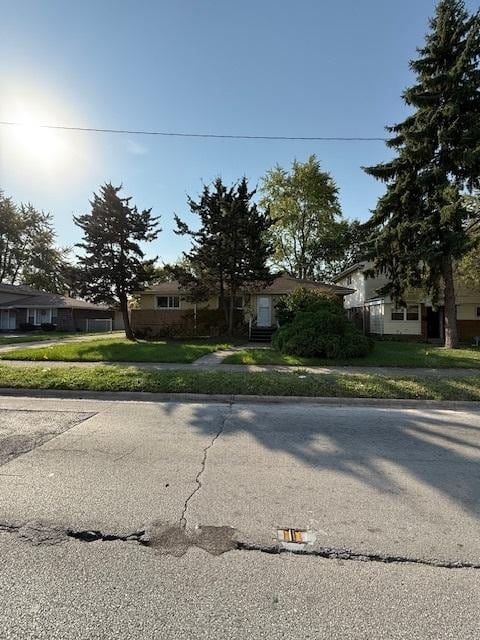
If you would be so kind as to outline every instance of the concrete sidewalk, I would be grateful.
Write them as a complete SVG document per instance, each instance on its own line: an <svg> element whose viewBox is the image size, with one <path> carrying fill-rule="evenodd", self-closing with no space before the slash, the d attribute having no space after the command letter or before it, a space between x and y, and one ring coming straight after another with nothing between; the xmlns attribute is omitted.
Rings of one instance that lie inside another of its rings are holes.
<svg viewBox="0 0 480 640"><path fill-rule="evenodd" d="M102 333L94 334L90 333L86 335L74 335L57 339L50 339L27 342L20 342L0 345L0 353L13 351L21 349L40 348L44 346L54 346L64 344L69 344L73 342L81 342L100 339L107 339L117 337L124 335L124 331L115 331L107 333Z"/></svg>
<svg viewBox="0 0 480 640"><path fill-rule="evenodd" d="M0 365L6 365L14 367L39 367L58 368L64 367L89 368L103 366L122 368L132 367L146 371L200 371L245 372L260 373L268 372L322 375L382 375L389 378L417 377L440 378L460 378L480 376L480 369L447 368L443 369L392 367L369 367L337 366L327 367L323 366L309 367L278 365L255 365L223 364L219 358L214 359L210 356L218 354L210 354L192 363L119 362L106 361L100 362L52 361L46 360L36 361L0 359ZM227 356L228 352L220 352L223 358Z"/></svg>

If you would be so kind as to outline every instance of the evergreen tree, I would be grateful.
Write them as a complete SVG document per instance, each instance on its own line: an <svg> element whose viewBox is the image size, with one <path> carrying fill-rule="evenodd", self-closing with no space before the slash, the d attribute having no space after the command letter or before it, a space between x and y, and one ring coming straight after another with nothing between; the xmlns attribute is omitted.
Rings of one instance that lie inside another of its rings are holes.
<svg viewBox="0 0 480 640"><path fill-rule="evenodd" d="M130 204L131 197L122 198L118 195L121 189L107 182L100 190L99 194L94 193L91 203L91 212L74 218L75 224L81 228L84 234L83 241L75 246L83 249L83 254L77 257L79 266L84 272L85 291L90 299L96 302L112 303L119 302L124 321L126 337L134 340L134 335L130 325L128 310L128 297L136 290L142 288L151 282L153 272L152 266L156 259L145 260L145 255L139 243L153 241L159 235L158 218L152 216L151 209L140 211Z"/></svg>
<svg viewBox="0 0 480 640"><path fill-rule="evenodd" d="M191 251L184 254L187 262L175 271L182 285L188 288L193 299L204 300L213 293L218 294L221 307L224 311L229 334L233 333L234 324L235 298L240 290L249 287L268 284L273 279L267 264L274 250L265 237L272 223L268 211L262 214L252 200L256 190L249 191L246 178L229 188L225 186L219 177L211 186L205 186L198 202L189 197L188 202L191 212L199 216L201 225L199 231L193 231L175 215L179 235L189 235L193 241Z"/></svg>
<svg viewBox="0 0 480 640"><path fill-rule="evenodd" d="M445 345L454 348L458 345L455 287L453 275L455 264L469 249L471 241L467 228L473 214L465 203L464 192L479 187L480 180L480 72L478 64L480 53L480 16L468 14L462 0L440 0L423 47L418 50L420 56L409 64L416 75L416 83L404 92L403 98L413 111L403 122L387 129L392 135L387 145L397 152L393 160L365 169L368 173L387 184L386 193L379 200L368 226L372 233L373 245L371 256L375 261L375 272L385 272L391 281L388 291L396 301L401 302L406 288L423 286L435 302L443 291L445 318Z"/></svg>

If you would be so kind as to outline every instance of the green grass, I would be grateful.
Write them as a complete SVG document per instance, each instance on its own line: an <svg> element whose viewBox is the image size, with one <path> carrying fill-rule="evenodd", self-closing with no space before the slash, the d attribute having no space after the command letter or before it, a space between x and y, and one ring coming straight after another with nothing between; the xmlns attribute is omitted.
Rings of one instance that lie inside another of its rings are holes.
<svg viewBox="0 0 480 640"><path fill-rule="evenodd" d="M379 375L327 375L292 373L248 373L213 370L209 371L143 371L133 367L124 368L104 365L92 368L35 366L31 367L12 367L0 365L0 388L54 389L183 393L290 396L385 398L452 400L480 400L480 377L434 379L415 377L392 379Z"/></svg>
<svg viewBox="0 0 480 640"><path fill-rule="evenodd" d="M116 337L117 338L87 341L37 348L21 349L3 353L0 358L12 360L52 361L127 362L167 362L190 363L203 356L221 349L231 347L230 343L219 341L196 340L182 341L141 341L135 342Z"/></svg>
<svg viewBox="0 0 480 640"><path fill-rule="evenodd" d="M9 335L0 336L0 345L17 344L41 341L44 341L77 337L90 334L78 332L67 332L56 331L52 332L34 333L21 336L7 336Z"/></svg>
<svg viewBox="0 0 480 640"><path fill-rule="evenodd" d="M475 347L458 349L454 350L423 343L406 343L391 341L377 341L372 351L365 358L352 358L335 360L316 358L307 358L285 355L273 349L251 349L239 351L226 358L223 362L231 364L260 365L268 364L310 366L333 366L340 365L363 366L415 367L438 368L480 368L480 349Z"/></svg>

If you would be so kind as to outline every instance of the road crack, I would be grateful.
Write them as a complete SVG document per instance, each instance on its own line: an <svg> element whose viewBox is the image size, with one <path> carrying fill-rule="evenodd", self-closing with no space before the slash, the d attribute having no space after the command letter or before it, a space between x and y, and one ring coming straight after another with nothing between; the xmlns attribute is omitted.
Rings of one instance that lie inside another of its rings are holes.
<svg viewBox="0 0 480 640"><path fill-rule="evenodd" d="M184 530L187 525L187 513L190 502L202 487L202 483L201 478L206 468L208 453L220 436L223 434L227 420L231 417L232 411L232 403L230 403L228 413L224 415L219 429L212 439L208 446L203 449L203 457L200 468L195 478L196 486L185 501L180 520L180 525Z"/></svg>

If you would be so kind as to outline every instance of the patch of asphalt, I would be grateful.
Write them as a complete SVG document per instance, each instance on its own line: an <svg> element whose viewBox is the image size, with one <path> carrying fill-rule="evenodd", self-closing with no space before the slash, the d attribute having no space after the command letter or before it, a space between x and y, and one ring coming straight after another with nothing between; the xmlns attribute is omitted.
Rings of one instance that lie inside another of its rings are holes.
<svg viewBox="0 0 480 640"><path fill-rule="evenodd" d="M29 452L96 414L89 412L40 411L34 410L0 409L0 466L6 464L16 457Z"/></svg>
<svg viewBox="0 0 480 640"><path fill-rule="evenodd" d="M106 339L118 337L124 335L123 332L114 332L107 334L89 335L85 335L66 337L55 339L56 338L26 342L20 342L0 345L0 353L24 349L30 349L67 344L74 342L81 342L102 339Z"/></svg>
<svg viewBox="0 0 480 640"><path fill-rule="evenodd" d="M456 411L480 411L480 401L457 401L443 400L380 398L343 397L247 395L231 394L160 393L139 391L104 391L20 388L0 388L0 397L16 397L90 400L136 402L149 402L168 403L172 402L191 403L207 402L227 404L295 404L320 405L350 407L371 407L401 409L438 409Z"/></svg>
<svg viewBox="0 0 480 640"><path fill-rule="evenodd" d="M284 554L314 557L323 559L390 564L404 564L419 565L444 569L480 569L480 562L450 561L428 558L360 552L348 549L316 546L310 549L300 544L297 551L292 545L287 548L280 543L268 545L241 541L241 533L229 526L199 526L194 529L186 529L183 523L178 524L155 522L144 529L132 531L123 535L96 530L77 530L40 522L29 522L19 525L8 523L0 523L0 532L15 534L20 540L36 546L45 545L49 546L59 544L71 538L84 542L121 542L136 543L161 554L182 557L190 548L197 547L213 555L220 555L232 551L257 552L272 555Z"/></svg>

